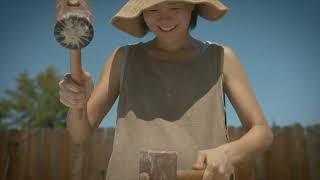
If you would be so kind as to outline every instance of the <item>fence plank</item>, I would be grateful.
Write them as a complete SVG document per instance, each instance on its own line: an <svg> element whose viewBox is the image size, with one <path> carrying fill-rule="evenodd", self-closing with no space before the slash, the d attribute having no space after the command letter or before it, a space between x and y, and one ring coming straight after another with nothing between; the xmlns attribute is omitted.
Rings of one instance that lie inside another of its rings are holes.
<svg viewBox="0 0 320 180"><path fill-rule="evenodd" d="M305 136L303 127L299 125L295 125L291 128L290 128L288 133L289 137L289 141L290 145L289 144L290 150L291 162L290 166L292 176L293 174L293 179L298 179L296 180L304 179L302 180L307 180L311 179L308 173L308 164L306 148Z"/></svg>
<svg viewBox="0 0 320 180"><path fill-rule="evenodd" d="M307 129L306 135L307 139L306 144L309 163L309 169L310 179L313 180L318 180L320 176L320 125L315 125L317 126L309 127Z"/></svg>
<svg viewBox="0 0 320 180"><path fill-rule="evenodd" d="M3 128L0 128L0 179L5 179L7 174L9 163L9 135L7 129Z"/></svg>
<svg viewBox="0 0 320 180"><path fill-rule="evenodd" d="M107 129L98 129L94 134L90 142L90 159L88 164L90 167L90 172L88 178L88 180L104 180L105 178L108 160L107 162L107 153L108 149L107 138L108 137L104 135L107 133Z"/></svg>
<svg viewBox="0 0 320 180"><path fill-rule="evenodd" d="M255 169L254 167L255 173L254 173L255 175L255 179L258 180L267 180L266 162L265 155L267 153L264 153L260 155L256 158L255 165Z"/></svg>
<svg viewBox="0 0 320 180"><path fill-rule="evenodd" d="M12 145L16 146L15 147L15 152L13 152L14 155L11 160L10 167L12 167L14 175L12 180L24 180L28 179L28 169L30 162L29 150L30 142L30 137L29 139L30 134L30 130L27 128L21 130L17 132L16 136L12 141ZM16 170L13 169L16 168Z"/></svg>
<svg viewBox="0 0 320 180"><path fill-rule="evenodd" d="M29 135L30 141L29 151L30 163L28 167L28 179L31 180L38 180L39 176L38 177L39 171L39 163L40 145L41 141L40 135L41 129L37 128L31 128L33 129L29 129L30 133Z"/></svg>
<svg viewBox="0 0 320 180"><path fill-rule="evenodd" d="M71 151L70 146L71 144L68 133L66 130L62 129L57 129L60 144L59 145L58 157L59 161L58 160L59 172L59 179L69 180L70 178L70 155Z"/></svg>
<svg viewBox="0 0 320 180"><path fill-rule="evenodd" d="M40 178L41 180L45 179L48 180L52 180L51 168L50 157L51 152L53 148L52 147L51 137L50 137L52 129L47 128L43 128L41 131L41 144L40 163L41 170L40 174Z"/></svg>
<svg viewBox="0 0 320 180"><path fill-rule="evenodd" d="M20 180L17 178L17 174L15 171L19 170L19 166L17 152L17 142L19 138L18 135L18 131L16 130L11 130L9 133L9 167L6 178L9 180L17 179Z"/></svg>

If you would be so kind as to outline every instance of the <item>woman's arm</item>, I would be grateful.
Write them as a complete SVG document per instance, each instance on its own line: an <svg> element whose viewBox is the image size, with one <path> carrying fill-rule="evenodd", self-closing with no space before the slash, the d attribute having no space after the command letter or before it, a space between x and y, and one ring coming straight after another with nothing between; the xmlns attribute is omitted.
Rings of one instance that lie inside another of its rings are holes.
<svg viewBox="0 0 320 180"><path fill-rule="evenodd" d="M83 143L92 133L100 124L104 116L108 113L115 101L118 96L119 92L120 76L120 62L123 57L124 52L123 48L119 48L114 51L111 56L107 59L96 85L91 94L87 102L87 110L80 112L83 113L82 119L76 119L72 117L80 117L79 115L74 116L74 113L80 113L75 109L69 108L67 120L67 128L72 138L73 142L78 143Z"/></svg>
<svg viewBox="0 0 320 180"><path fill-rule="evenodd" d="M116 49L108 59L105 64L101 73L99 79L93 92L88 102L88 106L89 122L93 128L97 128L106 114L108 113L118 96L119 95L120 81L120 63L123 58L124 54L124 47Z"/></svg>
<svg viewBox="0 0 320 180"><path fill-rule="evenodd" d="M224 80L224 90L235 110L243 126L247 132L239 139L230 143L224 145L224 150L230 162L233 164L250 159L267 149L273 141L273 134L265 119L262 111L250 86L248 81L247 76L239 60L233 51L229 47L224 47L224 66L223 70Z"/></svg>

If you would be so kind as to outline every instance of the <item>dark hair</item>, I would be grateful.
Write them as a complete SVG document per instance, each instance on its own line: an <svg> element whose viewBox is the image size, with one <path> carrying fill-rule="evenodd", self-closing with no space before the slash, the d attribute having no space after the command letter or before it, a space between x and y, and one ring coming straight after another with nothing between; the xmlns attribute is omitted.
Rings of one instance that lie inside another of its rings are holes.
<svg viewBox="0 0 320 180"><path fill-rule="evenodd" d="M192 11L190 20L189 25L189 30L193 30L196 27L197 23L198 13L198 9L196 5L193 11ZM144 30L148 32L149 30L149 29L145 22L143 18L143 16L141 13L141 20L142 18L141 25L142 26Z"/></svg>
<svg viewBox="0 0 320 180"><path fill-rule="evenodd" d="M197 7L198 6L195 6L193 12L192 10L189 26L189 30L193 30L196 26L197 25L198 11L199 11Z"/></svg>

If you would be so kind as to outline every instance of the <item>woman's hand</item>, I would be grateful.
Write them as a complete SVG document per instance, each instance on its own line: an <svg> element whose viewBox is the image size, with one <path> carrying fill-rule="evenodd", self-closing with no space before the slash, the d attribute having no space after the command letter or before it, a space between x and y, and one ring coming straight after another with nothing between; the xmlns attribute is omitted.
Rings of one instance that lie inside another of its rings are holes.
<svg viewBox="0 0 320 180"><path fill-rule="evenodd" d="M198 152L198 156L197 160L194 165L193 163L192 169L195 170L205 170L204 173L202 180L223 180L228 179L233 172L234 172L234 168L229 159L225 151L225 147L223 146L219 146L219 147L212 149L202 150Z"/></svg>
<svg viewBox="0 0 320 180"><path fill-rule="evenodd" d="M64 76L64 79L59 82L59 90L60 102L66 106L70 108L80 109L85 107L86 104L92 92L93 88L93 82L91 77L91 73L85 72L83 76L83 84L78 84L71 78L71 74L67 72Z"/></svg>

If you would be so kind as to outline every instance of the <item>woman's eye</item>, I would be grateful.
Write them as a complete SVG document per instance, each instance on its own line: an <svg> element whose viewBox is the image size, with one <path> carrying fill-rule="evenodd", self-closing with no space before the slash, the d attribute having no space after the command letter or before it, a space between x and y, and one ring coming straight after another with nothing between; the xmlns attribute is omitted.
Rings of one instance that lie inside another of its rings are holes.
<svg viewBox="0 0 320 180"><path fill-rule="evenodd" d="M151 9L147 11L151 12L157 12L159 10L153 9Z"/></svg>

